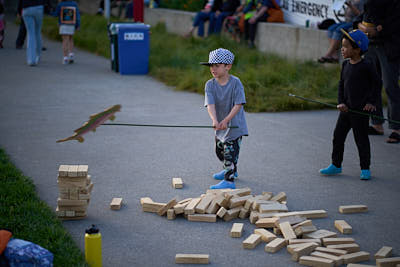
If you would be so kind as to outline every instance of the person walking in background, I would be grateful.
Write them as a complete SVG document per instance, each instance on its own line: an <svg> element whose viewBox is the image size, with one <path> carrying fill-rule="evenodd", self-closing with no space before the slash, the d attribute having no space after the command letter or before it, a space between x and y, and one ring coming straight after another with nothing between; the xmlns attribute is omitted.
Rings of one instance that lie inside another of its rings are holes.
<svg viewBox="0 0 400 267"><path fill-rule="evenodd" d="M22 15L27 31L28 35L27 56L27 64L30 66L35 66L39 63L40 59L42 45L41 32L42 24L43 20L44 6L44 0L19 0L19 4L18 9L22 9Z"/></svg>
<svg viewBox="0 0 400 267"><path fill-rule="evenodd" d="M400 1L396 0L367 0L364 12L354 23L354 27L359 29L366 33L370 41L368 52L365 57L373 61L381 77L388 99L388 106L387 115L389 120L400 121L400 88L399 84L400 64ZM392 121L388 123L392 132L386 142L389 143L400 143L400 124ZM383 135L384 131L383 126L384 120L374 117L372 120L372 126L369 127L369 134L374 135ZM377 110L372 114L383 117L382 100L380 93L377 100Z"/></svg>
<svg viewBox="0 0 400 267"><path fill-rule="evenodd" d="M5 10L3 0L0 0L0 49L3 48L3 42L5 34L5 15Z"/></svg>
<svg viewBox="0 0 400 267"><path fill-rule="evenodd" d="M373 64L361 56L368 50L368 38L361 30L355 30L348 33L342 30L344 34L341 51L343 58L349 60L343 61L338 90L338 103L337 107L340 111L334 132L333 138L332 163L326 168L319 170L322 175L334 175L342 172L342 165L345 141L348 133L352 128L354 137L359 153L361 172L360 177L363 181L371 179L370 166L370 160L371 156L368 132L369 117L358 113L349 112L349 109L361 112L365 111L370 112L374 111L380 84L379 77Z"/></svg>
<svg viewBox="0 0 400 267"><path fill-rule="evenodd" d="M239 78L229 74L231 68L234 60L234 54L226 49L220 48L210 52L208 62L200 63L209 67L213 78L207 81L205 87L205 103L215 131L215 151L218 158L223 164L223 170L213 175L214 180L223 180L219 183L210 187L212 189L235 188L234 178L238 177L237 167L242 136L247 136L248 132L243 105L246 103L245 97L244 88ZM236 126L236 128L228 128L228 126Z"/></svg>
<svg viewBox="0 0 400 267"><path fill-rule="evenodd" d="M62 64L70 64L74 62L74 56L73 49L74 45L73 40L73 36L76 29L79 29L80 23L80 14L77 3L74 1L61 0L61 2L57 5L56 10L54 14L58 16L59 22L59 33L62 37L63 57Z"/></svg>
<svg viewBox="0 0 400 267"><path fill-rule="evenodd" d="M341 22L333 24L329 27L327 32L328 36L329 44L328 50L325 55L318 59L318 63L335 63L339 62L338 57L338 53L343 35L341 29L347 31L352 28L352 22L363 12L364 0L350 0L345 2L346 7L345 10L345 22Z"/></svg>

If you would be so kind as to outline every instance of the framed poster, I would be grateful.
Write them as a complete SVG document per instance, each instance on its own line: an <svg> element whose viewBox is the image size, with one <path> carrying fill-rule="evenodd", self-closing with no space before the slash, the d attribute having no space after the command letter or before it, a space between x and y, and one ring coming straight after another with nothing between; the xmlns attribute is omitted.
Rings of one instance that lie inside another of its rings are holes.
<svg viewBox="0 0 400 267"><path fill-rule="evenodd" d="M62 24L72 24L72 25L76 24L76 8L71 6L63 6L62 8L61 6L61 11L60 20Z"/></svg>

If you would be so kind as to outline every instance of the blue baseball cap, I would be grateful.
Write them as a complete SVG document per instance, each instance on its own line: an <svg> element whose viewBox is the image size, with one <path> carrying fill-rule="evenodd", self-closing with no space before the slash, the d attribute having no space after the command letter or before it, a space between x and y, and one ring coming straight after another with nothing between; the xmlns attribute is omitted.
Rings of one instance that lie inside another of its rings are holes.
<svg viewBox="0 0 400 267"><path fill-rule="evenodd" d="M362 52L366 52L368 50L368 46L369 42L367 35L365 33L358 29L347 32L345 30L341 29L342 33L351 41L355 43L361 50Z"/></svg>

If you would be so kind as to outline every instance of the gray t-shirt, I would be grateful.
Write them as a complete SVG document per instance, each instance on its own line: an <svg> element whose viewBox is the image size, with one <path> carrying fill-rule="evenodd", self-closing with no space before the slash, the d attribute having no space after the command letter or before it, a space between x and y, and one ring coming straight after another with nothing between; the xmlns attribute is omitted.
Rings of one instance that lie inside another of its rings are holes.
<svg viewBox="0 0 400 267"><path fill-rule="evenodd" d="M227 85L221 86L215 79L215 78L208 80L205 86L205 106L211 104L215 104L217 119L220 122L227 116L236 104L246 104L244 89L240 79L232 75L231 74ZM243 106L240 110L230 122L227 126L238 126L238 128L229 128L225 130L217 130L215 133L217 138L223 142L234 140L242 136L248 136L248 132Z"/></svg>

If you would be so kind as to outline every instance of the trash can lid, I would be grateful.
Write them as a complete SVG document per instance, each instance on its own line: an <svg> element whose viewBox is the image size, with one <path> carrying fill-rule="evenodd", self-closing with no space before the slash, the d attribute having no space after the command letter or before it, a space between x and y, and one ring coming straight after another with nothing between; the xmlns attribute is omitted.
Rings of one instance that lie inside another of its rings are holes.
<svg viewBox="0 0 400 267"><path fill-rule="evenodd" d="M118 33L119 29L121 28L138 29L149 29L150 27L150 25L142 23L111 23L109 27L111 33L115 34Z"/></svg>

